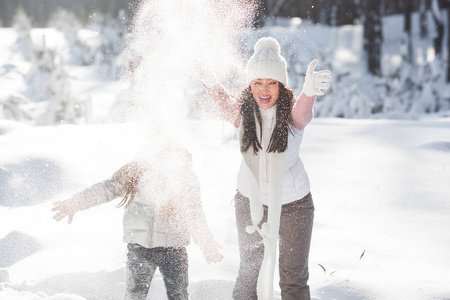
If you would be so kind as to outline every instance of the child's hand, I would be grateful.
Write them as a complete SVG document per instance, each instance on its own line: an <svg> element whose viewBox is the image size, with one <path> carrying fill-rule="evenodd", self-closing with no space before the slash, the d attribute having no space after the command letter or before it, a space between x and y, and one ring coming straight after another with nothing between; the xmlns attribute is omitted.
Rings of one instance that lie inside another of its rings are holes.
<svg viewBox="0 0 450 300"><path fill-rule="evenodd" d="M221 261L222 261L223 257L222 253L218 250L222 248L222 245L221 245L214 240L209 241L209 242L204 244L201 248L202 251L206 261L209 263L217 263Z"/></svg>
<svg viewBox="0 0 450 300"><path fill-rule="evenodd" d="M53 202L53 208L50 210L57 212L53 217L56 221L59 221L63 219L67 216L68 218L68 223L71 224L73 219L74 214L76 213L78 209L77 208L71 201L67 200L65 201L61 201Z"/></svg>

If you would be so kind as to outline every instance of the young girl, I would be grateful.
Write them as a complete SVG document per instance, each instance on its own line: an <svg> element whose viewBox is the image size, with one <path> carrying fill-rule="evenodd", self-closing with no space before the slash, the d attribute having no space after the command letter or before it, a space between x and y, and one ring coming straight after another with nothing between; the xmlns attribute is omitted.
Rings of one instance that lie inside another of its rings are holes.
<svg viewBox="0 0 450 300"><path fill-rule="evenodd" d="M314 71L317 60L312 61L307 70L303 90L299 97L295 98L292 90L286 87L288 79L286 61L280 54L280 46L275 39L268 37L259 39L254 48L254 52L246 65L246 86L237 99L231 98L223 86L217 83L212 73L202 79L208 93L219 109L223 118L239 129L240 148L243 158L238 175L235 205L240 255L240 266L233 293L233 299L251 300L256 299L273 299L273 274L275 263L277 243L279 239L279 268L281 295L283 300L295 300L310 299L308 280L308 260L313 223L314 209L308 177L299 154L304 129L313 117L313 105L317 95L323 95L322 89L327 89L331 71Z"/></svg>
<svg viewBox="0 0 450 300"><path fill-rule="evenodd" d="M192 168L192 161L190 153L182 147L164 146L158 153L150 153L143 158L131 162L122 167L109 179L93 185L69 199L61 202L55 202L52 210L58 212L53 216L58 222L67 216L70 224L75 213L112 200L118 197L123 197L118 206L125 208L123 220L123 239L128 245L128 250L126 268L126 288L124 299L129 300L145 300L155 271L159 268L165 284L169 300L188 300L188 259L186 249L191 237L201 249L207 262L212 263L221 261L223 257L218 248L220 247L214 240L208 228L201 204L199 183L196 175Z"/></svg>

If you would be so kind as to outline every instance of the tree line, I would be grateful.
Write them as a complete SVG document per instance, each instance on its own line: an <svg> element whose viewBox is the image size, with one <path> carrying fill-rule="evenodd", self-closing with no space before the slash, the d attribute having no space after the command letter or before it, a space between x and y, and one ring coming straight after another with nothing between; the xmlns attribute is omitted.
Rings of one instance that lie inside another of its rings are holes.
<svg viewBox="0 0 450 300"><path fill-rule="evenodd" d="M261 0L258 14L254 22L256 26L263 26L266 21L276 17L284 17L288 18L299 17L305 19L310 19L313 23L337 26L348 24L364 24L364 47L366 54L367 67L369 72L374 75L380 75L381 69L380 64L383 39L382 32L382 16L394 14L403 14L405 19L403 31L405 32L408 53L406 59L412 62L411 35L411 13L420 12L421 38L426 38L428 34L426 27L426 16L429 11L433 17L437 34L434 38L433 44L437 57L444 59L444 42L445 28L442 12L447 10L447 22L450 22L450 0L407 0L393 1L385 0L381 1L367 0ZM54 12L59 8L63 8L73 12L79 17L82 22L89 22L90 17L97 12L117 17L120 10L124 11L131 20L140 0L94 0L84 1L62 0L0 0L0 23L7 27L11 26L13 16L20 6L30 17L34 27L43 27ZM450 63L447 63L448 67L447 76L447 82L450 82ZM450 51L447 51L446 61L450 61ZM450 49L450 38L447 38L447 48Z"/></svg>
<svg viewBox="0 0 450 300"><path fill-rule="evenodd" d="M383 41L382 30L382 16L397 14L404 15L405 22L403 30L406 36L405 41L408 51L406 58L409 62L413 63L412 52L412 33L411 14L420 13L420 38L428 38L427 25L427 12L431 14L434 22L437 34L433 39L433 44L437 57L444 58L444 46L445 24L443 18L443 12L447 11L447 22L450 22L450 0L407 0L393 1L385 0L381 1L365 0L263 0L256 22L259 26L264 26L264 23L271 19L279 16L288 18L297 17L310 20L314 23L336 26L355 24L364 24L364 47L367 58L367 67L369 72L374 75L380 75L381 46ZM447 82L450 82L450 63L448 63ZM450 38L447 38L447 48L450 49ZM450 58L449 50L447 51L447 62Z"/></svg>
<svg viewBox="0 0 450 300"><path fill-rule="evenodd" d="M79 17L82 22L87 23L92 15L96 13L103 13L114 17L118 16L119 11L123 10L130 16L132 16L140 0L92 0L84 1L62 0L0 0L0 20L2 25L9 28L12 24L14 15L19 8L22 8L31 19L33 27L42 27L46 26L49 19L59 8L65 9L72 12Z"/></svg>

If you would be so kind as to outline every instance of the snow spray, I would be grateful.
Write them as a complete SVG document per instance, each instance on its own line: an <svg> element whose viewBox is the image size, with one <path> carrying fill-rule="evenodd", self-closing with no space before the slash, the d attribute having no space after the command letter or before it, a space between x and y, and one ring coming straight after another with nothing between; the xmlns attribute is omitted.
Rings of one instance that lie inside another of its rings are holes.
<svg viewBox="0 0 450 300"><path fill-rule="evenodd" d="M207 100L208 97L201 83L202 76L208 69L213 71L219 81L226 83L233 82L244 83L244 73L245 63L243 59L244 40L247 28L253 20L257 6L253 1L243 0L143 0L135 13L128 49L139 63L131 73L132 91L129 96L132 109L131 120L141 123L148 128L146 140L138 156L140 160L146 157L152 162L152 157L158 156L162 165L172 157L161 157L161 152L172 144L176 148L188 148L194 137L189 122L190 114L205 109L199 100L202 96Z"/></svg>
<svg viewBox="0 0 450 300"><path fill-rule="evenodd" d="M196 99L202 94L206 96L201 85L201 74L208 68L212 68L218 79L222 82L228 82L232 78L238 82L243 80L244 68L245 64L242 58L242 42L245 35L246 29L253 19L256 6L252 1L242 0L188 0L184 1L166 0L148 0L142 2L136 13L132 30L132 41L129 46L141 59L140 64L133 74L135 89L135 100L138 104L139 109L136 113L137 117L144 117L151 127L158 126L165 129L166 134L176 135L176 140L187 135L187 127L182 125L189 117L189 112L203 110Z"/></svg>

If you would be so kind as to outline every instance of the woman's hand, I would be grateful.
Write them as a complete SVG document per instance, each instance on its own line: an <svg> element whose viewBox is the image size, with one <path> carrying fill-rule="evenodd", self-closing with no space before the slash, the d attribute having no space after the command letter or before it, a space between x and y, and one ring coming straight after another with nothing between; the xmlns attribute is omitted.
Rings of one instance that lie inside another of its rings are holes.
<svg viewBox="0 0 450 300"><path fill-rule="evenodd" d="M66 217L68 217L68 224L71 224L73 219L74 214L78 211L78 207L75 204L73 200L72 202L70 198L69 200L53 202L53 207L51 210L56 212L56 213L53 217L56 221L60 221Z"/></svg>
<svg viewBox="0 0 450 300"><path fill-rule="evenodd" d="M309 65L306 72L304 85L303 87L303 91L308 97L325 95L324 94L321 89L327 89L329 86L329 82L331 79L331 70L314 71L318 63L318 59L314 59Z"/></svg>
<svg viewBox="0 0 450 300"><path fill-rule="evenodd" d="M203 244L201 247L205 260L209 263L217 263L223 260L223 256L219 249L222 249L222 245L221 245L214 240L212 240L207 243Z"/></svg>
<svg viewBox="0 0 450 300"><path fill-rule="evenodd" d="M201 70L199 72L199 76L201 84L207 89L215 86L219 83L213 70L212 65L208 59L205 59L205 60L201 66Z"/></svg>

